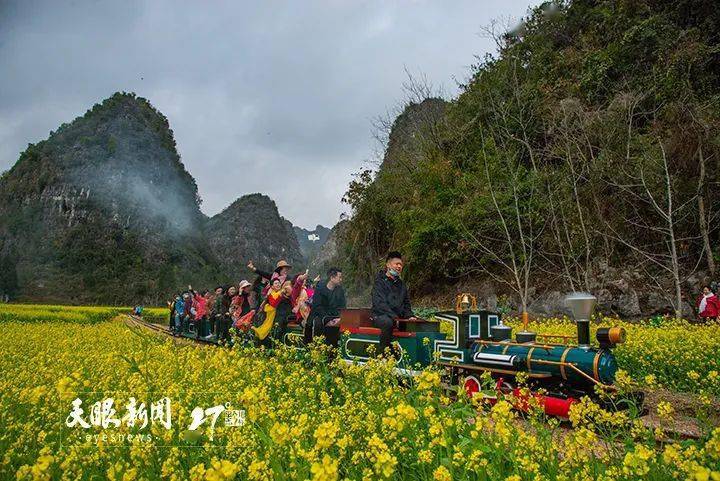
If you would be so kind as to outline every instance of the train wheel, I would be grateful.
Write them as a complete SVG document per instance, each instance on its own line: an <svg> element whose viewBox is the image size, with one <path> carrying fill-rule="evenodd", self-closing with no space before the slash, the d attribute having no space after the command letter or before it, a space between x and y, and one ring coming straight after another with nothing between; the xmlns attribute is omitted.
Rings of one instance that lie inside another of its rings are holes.
<svg viewBox="0 0 720 481"><path fill-rule="evenodd" d="M467 376L464 380L463 387L468 397L472 399L473 395L480 392L481 386L479 380L474 376Z"/></svg>
<svg viewBox="0 0 720 481"><path fill-rule="evenodd" d="M516 388L514 385L506 381L502 377L497 380L495 388L498 392L508 395L513 393Z"/></svg>

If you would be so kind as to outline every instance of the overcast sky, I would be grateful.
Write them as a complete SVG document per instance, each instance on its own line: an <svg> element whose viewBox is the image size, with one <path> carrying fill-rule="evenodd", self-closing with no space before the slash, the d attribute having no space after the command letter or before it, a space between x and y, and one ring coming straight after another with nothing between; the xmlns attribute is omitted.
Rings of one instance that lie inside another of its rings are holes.
<svg viewBox="0 0 720 481"><path fill-rule="evenodd" d="M144 97L168 117L183 162L198 184L205 214L214 215L244 193L264 192L276 201L281 214L300 227L332 226L347 207L339 202L352 175L372 159L378 147L371 134L373 118L393 108L403 97L402 84L406 77L405 70L426 75L432 83L443 88L448 98L457 95L456 80L465 80L477 55L495 51L493 42L479 34L481 27L498 18L520 19L536 1L523 0L425 1L329 1L183 2L167 0L63 1L0 0L0 171L11 167L28 144L45 139L50 131L84 113L88 108L117 91L133 91Z"/></svg>

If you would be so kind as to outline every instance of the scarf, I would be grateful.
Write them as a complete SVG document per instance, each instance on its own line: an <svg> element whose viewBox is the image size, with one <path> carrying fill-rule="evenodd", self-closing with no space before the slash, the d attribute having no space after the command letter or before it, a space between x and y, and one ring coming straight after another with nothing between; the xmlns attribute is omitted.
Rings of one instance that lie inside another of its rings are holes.
<svg viewBox="0 0 720 481"><path fill-rule="evenodd" d="M700 302L698 309L698 311L701 315L706 309L707 305L707 299L714 295L713 293L708 293L710 294L703 295L703 297Z"/></svg>

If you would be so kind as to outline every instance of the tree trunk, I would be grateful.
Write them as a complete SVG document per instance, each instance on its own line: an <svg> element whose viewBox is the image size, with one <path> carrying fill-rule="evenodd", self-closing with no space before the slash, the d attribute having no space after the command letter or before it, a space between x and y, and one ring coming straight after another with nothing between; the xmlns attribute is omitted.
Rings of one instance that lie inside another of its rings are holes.
<svg viewBox="0 0 720 481"><path fill-rule="evenodd" d="M711 276L715 276L716 267L710 242L705 208L704 193L704 186L706 171L705 161L701 145L698 150L700 171L698 185L698 207L699 225L708 266Z"/></svg>
<svg viewBox="0 0 720 481"><path fill-rule="evenodd" d="M682 298L681 283L679 271L679 263L675 240L674 230L672 227L672 222L671 220L670 235L670 240L671 254L673 278L675 286L675 317L679 320L682 316Z"/></svg>
<svg viewBox="0 0 720 481"><path fill-rule="evenodd" d="M679 261L676 242L674 219L674 212L673 193L671 180L666 153L661 143L662 156L665 181L667 204L667 211L665 215L668 227L669 240L672 273L675 286L675 317L679 320L682 316L682 296Z"/></svg>

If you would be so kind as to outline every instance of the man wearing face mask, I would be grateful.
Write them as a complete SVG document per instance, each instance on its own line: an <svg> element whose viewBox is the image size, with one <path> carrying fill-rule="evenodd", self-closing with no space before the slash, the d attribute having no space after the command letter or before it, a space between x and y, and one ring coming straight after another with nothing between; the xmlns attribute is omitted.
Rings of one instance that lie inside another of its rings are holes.
<svg viewBox="0 0 720 481"><path fill-rule="evenodd" d="M392 331L396 318L416 320L413 314L407 289L400 276L403 266L402 256L399 252L393 251L387 254L385 269L380 271L376 276L372 293L372 313L374 326L381 330L379 345L379 353L384 353L386 348L390 347L392 339Z"/></svg>

